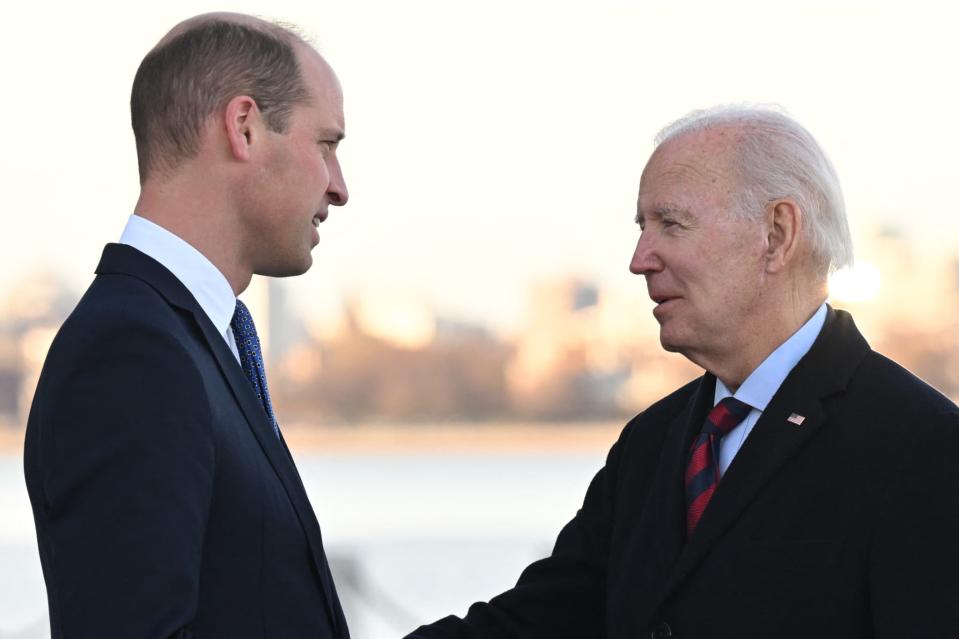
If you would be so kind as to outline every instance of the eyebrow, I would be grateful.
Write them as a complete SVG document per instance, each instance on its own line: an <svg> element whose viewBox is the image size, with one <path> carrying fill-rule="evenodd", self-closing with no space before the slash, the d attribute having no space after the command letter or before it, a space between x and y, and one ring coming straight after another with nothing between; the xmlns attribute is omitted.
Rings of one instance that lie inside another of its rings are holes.
<svg viewBox="0 0 959 639"><path fill-rule="evenodd" d="M338 143L345 138L345 134L342 130L336 129L320 128L317 133L318 137Z"/></svg>
<svg viewBox="0 0 959 639"><path fill-rule="evenodd" d="M655 217L661 218L668 215L675 215L687 219L691 216L690 212L686 209L677 206L669 205L661 205L653 208L650 214ZM635 222L639 224L644 221L646 216L642 212L638 211L635 217Z"/></svg>

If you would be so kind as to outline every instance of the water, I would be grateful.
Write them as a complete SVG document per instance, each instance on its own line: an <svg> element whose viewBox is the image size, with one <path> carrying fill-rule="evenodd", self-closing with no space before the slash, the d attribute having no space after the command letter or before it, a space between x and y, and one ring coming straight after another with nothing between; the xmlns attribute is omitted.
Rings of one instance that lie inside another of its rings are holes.
<svg viewBox="0 0 959 639"><path fill-rule="evenodd" d="M339 455L297 454L298 467L322 527L324 539L353 636L368 639L395 639L418 625L449 614L462 615L470 603L491 596L511 586L527 563L548 553L559 529L576 513L590 479L603 462L603 452L523 454L361 454ZM0 639L49 639L45 595L31 513L18 454L0 456Z"/></svg>

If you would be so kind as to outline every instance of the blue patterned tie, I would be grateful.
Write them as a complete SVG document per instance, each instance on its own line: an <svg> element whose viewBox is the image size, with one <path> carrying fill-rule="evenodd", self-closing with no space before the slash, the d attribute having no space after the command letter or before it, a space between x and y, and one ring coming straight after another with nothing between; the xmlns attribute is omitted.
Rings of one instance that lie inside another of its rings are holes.
<svg viewBox="0 0 959 639"><path fill-rule="evenodd" d="M231 321L231 326L238 349L242 368L253 388L271 422L277 438L281 435L275 418L266 379L264 364L260 344L252 317L244 303L237 298L235 312Z"/></svg>

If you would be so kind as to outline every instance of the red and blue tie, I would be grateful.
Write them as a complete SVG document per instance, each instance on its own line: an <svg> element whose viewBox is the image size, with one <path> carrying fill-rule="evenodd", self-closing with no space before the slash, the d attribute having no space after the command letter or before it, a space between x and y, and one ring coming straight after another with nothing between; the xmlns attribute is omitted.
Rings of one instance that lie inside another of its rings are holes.
<svg viewBox="0 0 959 639"><path fill-rule="evenodd" d="M702 430L692 444L690 455L685 474L685 481L687 504L687 537L691 536L715 491L720 478L718 461L720 440L746 417L752 409L749 405L732 397L726 397L712 409L707 417Z"/></svg>

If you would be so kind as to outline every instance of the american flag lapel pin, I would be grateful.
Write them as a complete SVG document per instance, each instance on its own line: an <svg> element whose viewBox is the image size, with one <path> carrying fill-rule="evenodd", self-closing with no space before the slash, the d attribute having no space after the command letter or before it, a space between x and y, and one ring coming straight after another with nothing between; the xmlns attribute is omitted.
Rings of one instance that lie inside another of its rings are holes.
<svg viewBox="0 0 959 639"><path fill-rule="evenodd" d="M805 416L800 415L795 413L791 413L787 420L789 422L797 426L801 426L805 420Z"/></svg>

